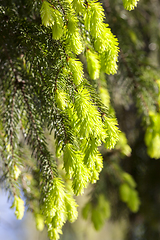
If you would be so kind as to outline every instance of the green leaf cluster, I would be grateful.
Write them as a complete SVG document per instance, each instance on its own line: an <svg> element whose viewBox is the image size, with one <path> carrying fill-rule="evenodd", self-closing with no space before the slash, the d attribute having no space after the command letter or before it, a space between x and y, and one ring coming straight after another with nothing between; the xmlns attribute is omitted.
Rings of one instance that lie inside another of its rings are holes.
<svg viewBox="0 0 160 240"><path fill-rule="evenodd" d="M130 11L134 9L136 7L139 0L123 0L123 4L125 9Z"/></svg>
<svg viewBox="0 0 160 240"><path fill-rule="evenodd" d="M127 140L127 139L124 132L120 132L119 135L119 140L116 145L116 149L120 150L122 154L126 156L130 156L131 155L131 151L132 151L130 146L128 145Z"/></svg>
<svg viewBox="0 0 160 240"><path fill-rule="evenodd" d="M78 214L77 209L76 210L77 205L74 200L71 196L70 193L65 191L64 185L61 179L59 178L54 178L51 186L49 189L48 193L44 199L43 200L41 210L44 217L45 215L45 224L46 224L48 228L48 232L50 239L57 239L59 238L59 234L63 234L61 230L64 223L67 219L71 222L72 222L76 219Z"/></svg>
<svg viewBox="0 0 160 240"><path fill-rule="evenodd" d="M88 202L84 207L82 211L83 218L86 219L90 216L95 229L98 231L104 224L106 220L110 218L111 214L110 204L108 200L107 200L103 194L99 194L97 202L96 207L94 203Z"/></svg>
<svg viewBox="0 0 160 240"><path fill-rule="evenodd" d="M160 119L160 114L155 112L150 112L150 123L148 127L147 128L145 135L145 141L147 148L148 155L152 158L158 159L159 157L160 159L160 123L159 125Z"/></svg>
<svg viewBox="0 0 160 240"><path fill-rule="evenodd" d="M11 208L15 208L15 214L17 218L17 219L21 220L23 218L24 214L24 208L25 210L24 205L24 201L20 198L17 196L15 196L14 199L13 203L11 207Z"/></svg>
<svg viewBox="0 0 160 240"><path fill-rule="evenodd" d="M63 21L62 14L56 9L48 2L47 1L43 1L41 9L41 12L42 24L47 27L49 26L52 27L52 35L53 39L54 39L58 40L63 34Z"/></svg>
<svg viewBox="0 0 160 240"><path fill-rule="evenodd" d="M134 180L131 175L125 172L122 176L123 180L123 182L120 186L119 189L120 197L123 202L127 203L127 205L130 209L133 212L137 212L139 209L140 204L140 200L138 194L139 193L135 190L136 184Z"/></svg>

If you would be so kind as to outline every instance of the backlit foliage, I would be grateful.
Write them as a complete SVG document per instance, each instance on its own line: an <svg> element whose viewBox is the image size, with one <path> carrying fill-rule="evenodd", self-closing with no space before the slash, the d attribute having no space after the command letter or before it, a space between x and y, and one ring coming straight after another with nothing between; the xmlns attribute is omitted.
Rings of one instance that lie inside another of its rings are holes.
<svg viewBox="0 0 160 240"><path fill-rule="evenodd" d="M0 150L3 173L2 177L13 198L13 205L17 218L22 219L24 212L24 202L20 193L22 189L28 208L34 212L37 228L42 231L45 223L47 227L50 239L58 239L64 224L68 219L71 223L76 220L78 213L74 195L81 195L89 183L94 183L99 179L99 175L103 167L103 159L99 149L102 143L109 152L116 146L116 150L121 151L122 155L129 156L131 151L124 133L120 133L115 113L110 102L110 96L105 79L105 74L112 75L117 73L117 67L119 49L118 41L105 21L105 14L101 3L93 0L85 1L81 0L33 1L16 1L0 2L0 17L1 23L0 32L1 36L0 42ZM139 209L140 201L136 189L136 184L131 175L116 166L118 173L120 198L134 213ZM111 214L110 201L101 193L97 198L86 205L83 211L85 219L90 215L96 229L100 229L104 222ZM158 115L149 114L149 123L146 134L146 144L151 157L159 158L157 150L153 149L154 141L159 141L159 131L157 127ZM54 147L55 151L51 152L49 148L46 136L48 132L54 135ZM131 10L136 6L138 1L127 1L123 1L125 9ZM144 76L140 76L143 83ZM141 113L143 108L139 108ZM141 88L137 85L137 89Z"/></svg>

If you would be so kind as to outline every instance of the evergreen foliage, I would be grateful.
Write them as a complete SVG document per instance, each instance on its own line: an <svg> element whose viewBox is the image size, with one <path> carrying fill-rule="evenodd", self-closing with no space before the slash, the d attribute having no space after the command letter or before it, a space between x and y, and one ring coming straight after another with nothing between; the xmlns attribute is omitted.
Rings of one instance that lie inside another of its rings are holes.
<svg viewBox="0 0 160 240"><path fill-rule="evenodd" d="M111 220L114 221L125 219L126 223L124 237L121 239L137 239L144 240L142 239L160 238L160 234L158 226L160 222L159 208L160 203L157 197L159 194L159 161L150 158L159 158L159 78L159 35L158 16L159 4L148 0L139 2L137 9L131 12L124 11L122 6L114 7L121 1L103 1L108 23L119 41L120 50L119 57L118 71L116 75L106 77L106 82L101 82L102 88L107 86L110 97L106 94L105 102L111 101L112 105L108 110L113 113L113 107L114 107L121 131L125 132L128 142L128 144L122 132L119 135L119 141L114 149L103 154L104 159L103 164L103 169L101 173L100 178L90 195L89 201L94 207L95 201L98 205L98 196L103 193L105 198L109 200L111 209L112 216ZM131 174L134 178L137 186L134 185L126 179L124 179L124 170ZM126 205L131 209L134 214L127 210ZM131 195L132 190L136 191ZM137 198L137 191L139 195Z"/></svg>
<svg viewBox="0 0 160 240"><path fill-rule="evenodd" d="M109 101L113 96L111 89L112 81L112 75L117 73L115 80L123 76L122 85L123 91L129 92L138 109L139 115L143 116L143 125L146 131L145 140L149 156L153 158L159 158L159 145L160 141L159 116L157 109L159 105L159 84L157 71L144 63L134 72L131 53L124 57L126 48L119 50L118 41L105 21L105 14L101 3L97 1L70 0L32 1L13 0L5 2L0 0L0 17L1 25L0 30L1 36L0 45L0 146L2 173L1 180L13 199L13 205L17 218L22 219L24 212L24 202L21 195L21 189L23 192L27 208L33 212L38 230L43 230L45 224L48 229L49 239L59 239L64 224L68 219L71 223L76 220L78 213L74 195L81 195L89 183L96 183L103 166L103 159L99 149L102 144L107 150L107 154L111 154L111 161L107 169L110 180L116 175L116 189L122 202L126 203L131 212L138 212L140 202L135 181L131 175L124 171L112 153L113 148L123 156L130 156L131 150L124 133L119 130L114 107L114 101ZM98 187L103 179L103 171L102 178L95 186L91 201L84 206L83 215L86 220L89 215L97 231L111 215L112 209L110 195L105 196L102 192L102 188ZM124 8L128 10L134 9L138 1L123 0ZM50 151L46 134L54 134L54 152ZM128 31L127 36L134 41L133 33ZM118 52L120 56L119 72L117 72ZM122 40L120 36L119 41L121 49ZM106 83L106 74L110 75Z"/></svg>

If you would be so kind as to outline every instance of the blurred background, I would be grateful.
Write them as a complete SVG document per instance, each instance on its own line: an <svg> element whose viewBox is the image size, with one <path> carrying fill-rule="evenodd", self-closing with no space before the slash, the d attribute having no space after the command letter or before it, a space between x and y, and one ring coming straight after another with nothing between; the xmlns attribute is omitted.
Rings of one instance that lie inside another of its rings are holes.
<svg viewBox="0 0 160 240"><path fill-rule="evenodd" d="M22 220L17 220L15 215L13 209L10 209L11 205L5 192L1 190L0 195L0 231L1 239L14 240L49 240L47 234L47 230L45 229L41 232L36 229L35 220L30 212L26 212ZM96 240L100 238L112 240L116 239L123 240L124 236L122 229L123 228L124 232L126 227L125 222L121 221L113 224L112 222L106 222L100 231L95 230L91 221L87 221L83 219L81 213L82 207L86 201L87 196L79 197L78 196L77 201L79 205L79 216L76 222L72 224L68 222L66 224L63 228L63 234L60 239L65 240L91 240L89 239Z"/></svg>

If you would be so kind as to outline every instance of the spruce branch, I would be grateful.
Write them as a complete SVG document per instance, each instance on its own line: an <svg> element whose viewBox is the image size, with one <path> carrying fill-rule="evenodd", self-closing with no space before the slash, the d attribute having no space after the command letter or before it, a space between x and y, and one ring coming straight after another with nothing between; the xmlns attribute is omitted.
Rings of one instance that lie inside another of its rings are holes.
<svg viewBox="0 0 160 240"><path fill-rule="evenodd" d="M48 150L47 149L44 137L41 129L38 129L38 127L36 124L36 122L32 113L32 111L26 95L25 92L25 87L24 83L23 86L21 90L25 103L27 107L27 111L30 118L31 130L32 132L32 128L33 126L34 133L30 133L34 135L32 136L27 136L32 138L31 142L35 141L38 143L36 147L37 148L36 151L35 156L40 158L38 159L37 159L39 163L41 169L42 168L43 170L43 166L45 165L46 162L49 167L50 171L49 170L50 175L49 175L52 180L57 174L57 170L56 172L54 167L54 174L53 172L53 168L51 165L51 156ZM33 152L35 151L34 147L36 146L31 145L32 150ZM35 138L34 136L35 134ZM43 136L40 136L41 135Z"/></svg>

